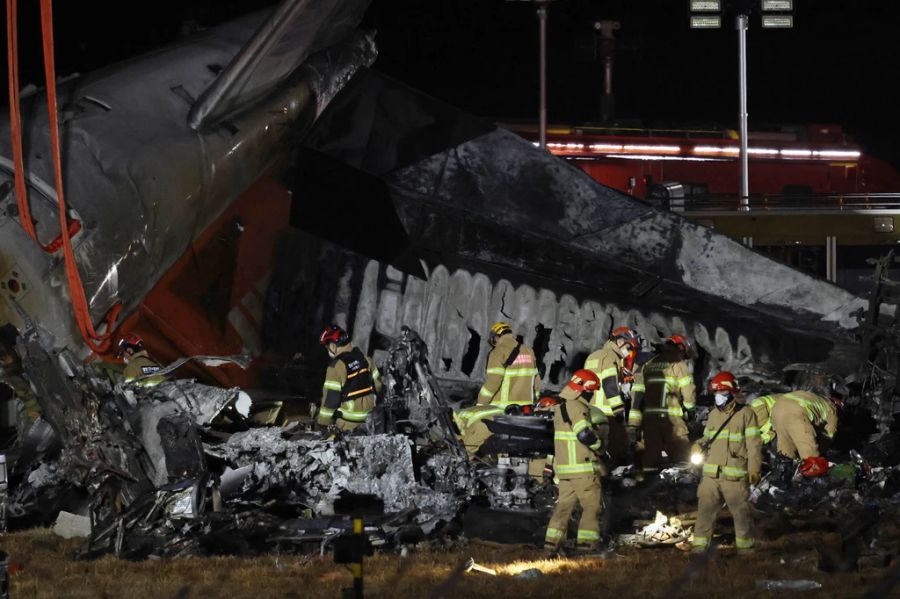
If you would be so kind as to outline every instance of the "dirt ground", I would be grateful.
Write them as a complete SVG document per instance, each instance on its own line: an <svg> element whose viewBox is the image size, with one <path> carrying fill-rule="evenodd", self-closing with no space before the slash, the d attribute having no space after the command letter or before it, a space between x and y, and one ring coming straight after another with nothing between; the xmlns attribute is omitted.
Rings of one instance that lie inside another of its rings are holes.
<svg viewBox="0 0 900 599"><path fill-rule="evenodd" d="M738 557L725 548L707 564L691 568L692 560L676 549L624 549L612 558L545 560L540 550L524 547L498 546L473 541L461 550L448 551L411 549L405 558L395 554L369 557L365 565L366 597L414 598L427 597L586 597L607 596L630 597L673 597L680 582L680 597L752 597L775 596L775 592L755 590L756 579L811 579L822 583L822 590L799 593L804 597L863 597L898 568L896 563L887 568L863 568L855 573L827 574L816 570L816 546L824 542L820 534L804 533L761 545L755 555ZM199 558L130 562L109 557L90 562L76 561L71 557L79 542L56 537L47 529L36 529L0 537L0 547L9 554L12 567L11 598L69 597L74 598L188 598L341 597L341 589L352 585L348 570L326 558L276 555L253 558ZM474 572L453 577L454 570L471 555L478 563L498 570L496 576ZM534 567L543 573L538 579L516 578L518 574ZM900 586L890 594L872 595L900 597Z"/></svg>

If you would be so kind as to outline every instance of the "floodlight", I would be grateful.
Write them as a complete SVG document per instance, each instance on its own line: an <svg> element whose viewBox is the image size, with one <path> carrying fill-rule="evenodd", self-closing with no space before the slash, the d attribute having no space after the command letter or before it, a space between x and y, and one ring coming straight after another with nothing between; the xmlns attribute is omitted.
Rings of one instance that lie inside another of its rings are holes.
<svg viewBox="0 0 900 599"><path fill-rule="evenodd" d="M779 28L784 29L793 28L793 15L762 14L762 28Z"/></svg>
<svg viewBox="0 0 900 599"><path fill-rule="evenodd" d="M721 12L722 8L721 0L689 0L689 12Z"/></svg>
<svg viewBox="0 0 900 599"><path fill-rule="evenodd" d="M793 11L793 0L762 0L761 5L763 12L789 12Z"/></svg>
<svg viewBox="0 0 900 599"><path fill-rule="evenodd" d="M706 15L690 15L690 27L693 29L716 29L721 28L721 16L717 15L716 16Z"/></svg>

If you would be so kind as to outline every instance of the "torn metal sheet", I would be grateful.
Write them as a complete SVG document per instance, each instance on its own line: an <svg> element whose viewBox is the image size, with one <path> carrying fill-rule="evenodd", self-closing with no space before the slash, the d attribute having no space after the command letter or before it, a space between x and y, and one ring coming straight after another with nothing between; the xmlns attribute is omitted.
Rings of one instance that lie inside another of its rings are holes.
<svg viewBox="0 0 900 599"><path fill-rule="evenodd" d="M156 377L164 376L173 372L182 366L190 362L195 361L199 362L209 367L219 367L228 364L234 364L245 370L249 367L251 357L245 354L233 356L209 356L205 355L193 356L181 358L155 371L151 374L139 376L133 379L128 383L139 383L140 381Z"/></svg>

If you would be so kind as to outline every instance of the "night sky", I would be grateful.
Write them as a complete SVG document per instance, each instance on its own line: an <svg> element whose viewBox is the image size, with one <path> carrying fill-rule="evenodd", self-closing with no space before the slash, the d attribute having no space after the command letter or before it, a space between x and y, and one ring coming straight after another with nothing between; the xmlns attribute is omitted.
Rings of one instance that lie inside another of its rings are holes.
<svg viewBox="0 0 900 599"><path fill-rule="evenodd" d="M691 31L688 26L686 0L557 0L549 10L549 110L551 122L571 124L598 120L602 70L594 55L594 20L620 20L614 86L620 123L653 126L737 126L737 41L731 17L720 31ZM839 123L868 150L900 166L900 132L892 90L899 87L895 28L900 19L900 3L888 0L795 0L795 30L762 30L758 15L752 18L748 38L751 130L778 124ZM502 0L374 0L366 25L377 27L380 56L375 68L475 114L497 119L533 119L537 111L537 23L533 6L527 2ZM56 2L57 61L59 74L88 71L145 52L174 40L193 25L211 26L273 2L240 0L169 0L140 4L98 0L84 3ZM23 84L41 77L35 2L20 2L22 29Z"/></svg>

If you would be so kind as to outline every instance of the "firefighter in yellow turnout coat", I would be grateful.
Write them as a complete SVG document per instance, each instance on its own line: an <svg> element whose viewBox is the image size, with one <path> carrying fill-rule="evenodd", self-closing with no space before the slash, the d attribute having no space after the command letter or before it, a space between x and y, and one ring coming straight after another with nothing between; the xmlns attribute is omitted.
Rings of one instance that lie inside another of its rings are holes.
<svg viewBox="0 0 900 599"><path fill-rule="evenodd" d="M774 395L774 404L771 410L771 425L774 432L779 453L793 459L799 458L805 460L822 454L822 445L831 441L837 432L838 416L836 408L832 401L810 391L796 390L789 393Z"/></svg>
<svg viewBox="0 0 900 599"><path fill-rule="evenodd" d="M490 437L490 431L483 421L504 413L509 406L532 406L539 397L541 382L534 352L530 347L517 341L508 324L499 322L492 325L489 339L492 349L487 358L485 381L479 392L476 405L458 411L454 417L464 443L470 455L474 455L485 441Z"/></svg>
<svg viewBox="0 0 900 599"><path fill-rule="evenodd" d="M592 395L599 389L600 384L593 372L583 369L576 371L559 395L560 402L554 409L554 473L559 482L559 497L545 535L545 548L551 552L556 552L565 538L570 517L574 509L580 504L582 512L577 531L576 543L579 549L594 549L600 538L600 515L602 508L602 489L598 470L599 454L605 434L601 429L606 426L603 414L589 404Z"/></svg>
<svg viewBox="0 0 900 599"><path fill-rule="evenodd" d="M124 382L146 387L157 385L166 379L162 376L149 376L161 370L160 365L155 362L144 348L143 340L135 334L128 334L119 341L118 348L125 364L123 375Z"/></svg>
<svg viewBox="0 0 900 599"><path fill-rule="evenodd" d="M611 332L609 339L602 348L590 354L586 359L584 368L593 372L600 381L600 388L594 395L591 405L597 408L605 415L610 427L608 451L613 463L621 462L627 454L629 436L625 426L625 405L620 385L623 362L630 351L639 349L640 345L637 332L627 327L618 327Z"/></svg>
<svg viewBox="0 0 900 599"><path fill-rule="evenodd" d="M643 463L646 470L660 468L663 450L672 462L688 461L690 450L689 435L686 420L696 407L694 379L688 362L693 353L690 342L682 336L673 336L666 339L661 352L645 363L636 376L628 422L629 429L642 428L644 444Z"/></svg>
<svg viewBox="0 0 900 599"><path fill-rule="evenodd" d="M696 551L704 551L709 546L713 533L715 521L724 499L734 520L735 546L738 551L751 551L754 545L749 497L749 485L759 483L762 457L760 433L756 417L752 409L737 402L736 397L740 391L734 376L727 372L720 372L710 381L710 391L714 393L716 408L711 411L705 428L704 437L700 444L697 461L702 461L702 478L698 490L698 515L691 548Z"/></svg>
<svg viewBox="0 0 900 599"><path fill-rule="evenodd" d="M361 350L351 345L347 333L337 325L328 325L320 335L320 342L327 350L331 359L324 381L322 397L317 420L320 425L334 425L342 431L352 431L364 423L375 406L377 393L381 387L379 371L370 358L364 355Z"/></svg>

